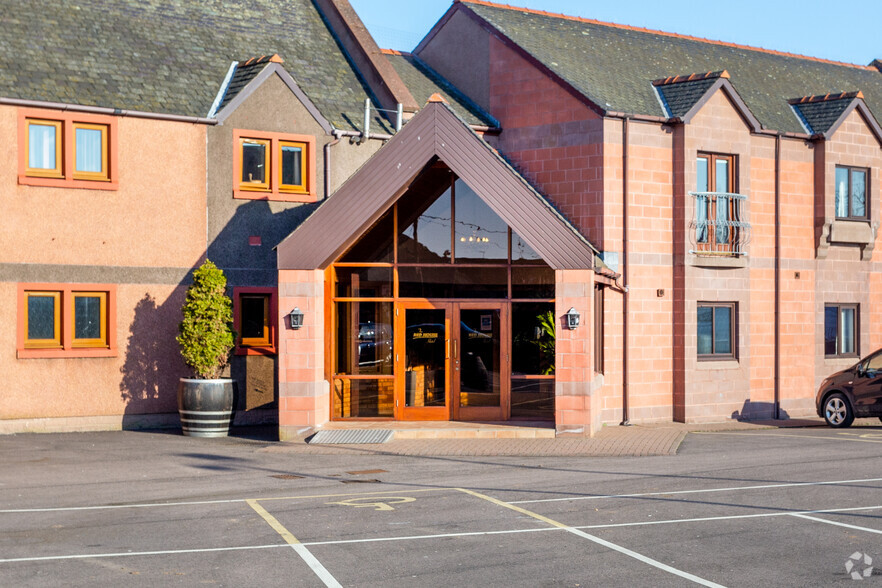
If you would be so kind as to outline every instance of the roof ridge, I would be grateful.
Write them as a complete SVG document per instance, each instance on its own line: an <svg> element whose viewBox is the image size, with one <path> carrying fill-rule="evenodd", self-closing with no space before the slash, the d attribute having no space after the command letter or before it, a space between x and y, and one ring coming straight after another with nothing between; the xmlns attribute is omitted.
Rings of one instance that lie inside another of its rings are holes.
<svg viewBox="0 0 882 588"><path fill-rule="evenodd" d="M730 79L730 75L727 70L720 70L720 71L701 73L694 73L686 75L673 76L659 79L653 81L652 84L656 86L668 85L687 82L691 82L722 78L726 79Z"/></svg>
<svg viewBox="0 0 882 588"><path fill-rule="evenodd" d="M787 100L789 104L796 105L810 103L815 103L829 101L833 101L845 99L853 99L857 98L864 99L864 95L861 91L854 92L844 92L836 94L829 93L825 95L814 95Z"/></svg>
<svg viewBox="0 0 882 588"><path fill-rule="evenodd" d="M412 54L409 52L402 51L391 49L385 48L381 48L380 50L382 54L388 55L405 56L409 56Z"/></svg>
<svg viewBox="0 0 882 588"><path fill-rule="evenodd" d="M267 63L284 63L284 60L276 53L270 55L263 55L259 57L253 57L248 59L244 61L240 61L238 65L242 67L257 65Z"/></svg>
<svg viewBox="0 0 882 588"><path fill-rule="evenodd" d="M870 71L878 71L876 67L856 64L793 53L723 41L635 26L609 22L586 18L509 5L483 0L454 0L454 4L476 4L503 9L523 12L567 20L616 28L677 38L735 48L760 52L775 55L795 58Z"/></svg>

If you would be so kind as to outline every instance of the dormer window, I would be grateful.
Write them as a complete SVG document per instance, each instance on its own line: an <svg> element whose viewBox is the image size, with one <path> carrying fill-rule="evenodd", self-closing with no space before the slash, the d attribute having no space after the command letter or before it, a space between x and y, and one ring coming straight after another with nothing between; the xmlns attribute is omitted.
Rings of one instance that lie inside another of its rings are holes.
<svg viewBox="0 0 882 588"><path fill-rule="evenodd" d="M869 216L866 195L868 191L867 181L869 174L867 168L860 168L841 166L836 166L835 175L835 202L836 218L852 220L867 220Z"/></svg>
<svg viewBox="0 0 882 588"><path fill-rule="evenodd" d="M297 202L310 202L316 200L315 155L315 138L311 136L255 131L244 131L234 130L234 198Z"/></svg>

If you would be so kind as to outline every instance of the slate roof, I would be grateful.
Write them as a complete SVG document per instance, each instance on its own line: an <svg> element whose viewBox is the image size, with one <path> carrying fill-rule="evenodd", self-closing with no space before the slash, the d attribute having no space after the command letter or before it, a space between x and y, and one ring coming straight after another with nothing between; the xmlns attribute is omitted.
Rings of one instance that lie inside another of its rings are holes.
<svg viewBox="0 0 882 588"><path fill-rule="evenodd" d="M728 77L728 73L724 72L712 72L702 75L693 75L657 80L653 82L667 110L667 116L681 118L703 97L709 88L715 84L716 80L723 76Z"/></svg>
<svg viewBox="0 0 882 588"><path fill-rule="evenodd" d="M0 7L0 97L117 108L175 115L206 117L232 62L263 55L280 55L288 72L326 118L339 129L359 130L367 91L311 0L211 0L189 1L143 0L40 0L3 0Z"/></svg>
<svg viewBox="0 0 882 588"><path fill-rule="evenodd" d="M499 127L498 121L469 98L414 54L387 50L383 52L419 105L425 105L433 94L440 94L459 117L471 125L480 125L492 127Z"/></svg>
<svg viewBox="0 0 882 588"><path fill-rule="evenodd" d="M658 78L688 73L728 70L732 84L753 114L766 128L779 131L803 133L803 128L787 101L795 96L817 95L862 90L866 104L878 120L882 112L882 75L876 67L851 65L687 37L679 35L532 11L470 0L457 0L604 110L658 116L666 116L651 83Z"/></svg>
<svg viewBox="0 0 882 588"><path fill-rule="evenodd" d="M844 112L851 104L853 100L863 97L860 92L847 93L830 96L812 96L791 100L790 102L812 134L825 134L836 123Z"/></svg>
<svg viewBox="0 0 882 588"><path fill-rule="evenodd" d="M274 55L272 56L262 56L258 58L252 58L242 62L237 63L232 76L225 90L223 97L216 109L218 113L233 100L238 94L242 90L270 63L274 61L281 63L283 62L279 56Z"/></svg>

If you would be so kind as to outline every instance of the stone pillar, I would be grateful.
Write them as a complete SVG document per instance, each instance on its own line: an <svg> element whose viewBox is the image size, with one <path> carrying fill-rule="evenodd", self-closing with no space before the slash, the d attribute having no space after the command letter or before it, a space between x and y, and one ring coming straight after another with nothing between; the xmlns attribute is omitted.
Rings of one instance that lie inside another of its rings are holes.
<svg viewBox="0 0 882 588"><path fill-rule="evenodd" d="M280 270L278 283L279 301L279 434L280 440L289 440L308 433L318 426L328 421L330 417L330 405L329 384L325 379L325 321L324 272L320 270ZM288 315L297 306L304 314L303 328L295 330L290 327Z"/></svg>
<svg viewBox="0 0 882 588"><path fill-rule="evenodd" d="M590 270L557 270L555 298L556 334L555 367L555 420L557 435L583 435L592 436L595 432L595 423L599 414L598 407L591 406L593 401L591 383L593 375L592 363L593 297L593 282L594 272ZM573 307L581 314L581 324L576 330L567 329L566 312Z"/></svg>

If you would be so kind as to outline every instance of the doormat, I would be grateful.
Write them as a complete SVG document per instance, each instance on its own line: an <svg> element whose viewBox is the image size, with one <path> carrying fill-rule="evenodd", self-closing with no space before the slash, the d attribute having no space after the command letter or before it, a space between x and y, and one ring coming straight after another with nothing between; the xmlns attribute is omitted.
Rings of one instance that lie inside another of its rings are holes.
<svg viewBox="0 0 882 588"><path fill-rule="evenodd" d="M392 430L367 429L369 430L325 430L319 431L309 438L307 444L374 444L385 443L391 440L394 434Z"/></svg>

